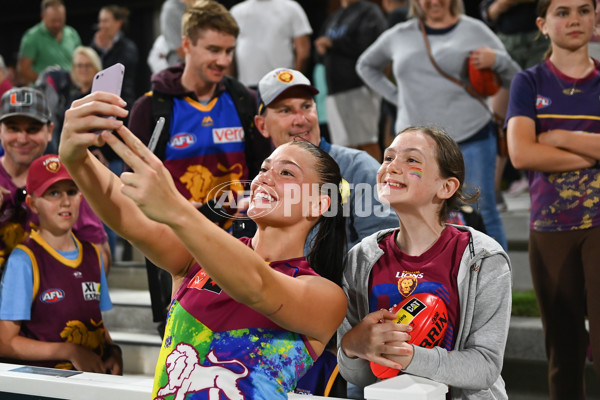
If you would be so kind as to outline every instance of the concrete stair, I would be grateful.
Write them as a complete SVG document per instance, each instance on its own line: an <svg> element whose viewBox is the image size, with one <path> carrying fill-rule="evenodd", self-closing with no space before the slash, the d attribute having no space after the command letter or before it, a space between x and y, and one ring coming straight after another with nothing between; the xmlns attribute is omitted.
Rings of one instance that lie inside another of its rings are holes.
<svg viewBox="0 0 600 400"><path fill-rule="evenodd" d="M157 332L155 324L152 320L150 297L148 289L145 266L143 261L121 261L114 263L109 274L108 283L111 299L113 303L113 309L103 313L104 322L114 341L121 346L123 353L125 375L140 375L153 376L156 363L162 341Z"/></svg>

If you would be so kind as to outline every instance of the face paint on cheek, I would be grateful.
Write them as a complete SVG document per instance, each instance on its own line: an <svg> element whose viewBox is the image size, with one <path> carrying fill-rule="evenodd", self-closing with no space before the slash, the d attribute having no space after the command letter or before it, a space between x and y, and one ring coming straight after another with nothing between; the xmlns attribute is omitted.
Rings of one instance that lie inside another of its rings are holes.
<svg viewBox="0 0 600 400"><path fill-rule="evenodd" d="M409 172L408 170L409 175L415 176L421 179L423 174L422 169L417 167L409 167Z"/></svg>

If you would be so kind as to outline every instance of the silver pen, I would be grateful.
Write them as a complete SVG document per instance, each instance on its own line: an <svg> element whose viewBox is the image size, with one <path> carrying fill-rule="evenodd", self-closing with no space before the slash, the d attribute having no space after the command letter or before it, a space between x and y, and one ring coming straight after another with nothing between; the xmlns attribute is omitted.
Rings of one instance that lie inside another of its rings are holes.
<svg viewBox="0 0 600 400"><path fill-rule="evenodd" d="M154 152L159 138L164 126L165 122L165 118L163 117L159 117L156 124L149 142L147 147L153 154Z"/></svg>

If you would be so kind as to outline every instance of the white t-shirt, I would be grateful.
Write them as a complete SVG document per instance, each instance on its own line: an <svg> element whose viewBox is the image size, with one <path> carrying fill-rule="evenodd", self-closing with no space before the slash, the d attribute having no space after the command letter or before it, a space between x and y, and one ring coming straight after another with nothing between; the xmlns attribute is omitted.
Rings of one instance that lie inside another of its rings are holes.
<svg viewBox="0 0 600 400"><path fill-rule="evenodd" d="M276 68L293 68L295 59L293 40L298 37L312 34L312 29L305 12L295 0L246 0L232 7L230 11L240 28L240 33L237 39L236 50L236 63L239 81L248 86L256 86L261 78L268 72Z"/></svg>

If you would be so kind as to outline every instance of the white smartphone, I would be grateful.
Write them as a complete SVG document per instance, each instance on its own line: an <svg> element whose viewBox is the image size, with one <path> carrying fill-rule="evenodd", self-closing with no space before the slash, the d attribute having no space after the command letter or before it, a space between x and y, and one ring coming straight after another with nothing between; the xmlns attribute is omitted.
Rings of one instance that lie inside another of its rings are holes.
<svg viewBox="0 0 600 400"><path fill-rule="evenodd" d="M91 92L102 91L112 93L120 96L123 80L125 68L123 64L117 63L97 73L94 77L92 85Z"/></svg>
<svg viewBox="0 0 600 400"><path fill-rule="evenodd" d="M121 92L125 68L123 64L117 63L97 73L94 77L92 85L91 92L102 91L112 93L120 96ZM103 116L114 120L115 116ZM101 133L101 129L94 133Z"/></svg>

